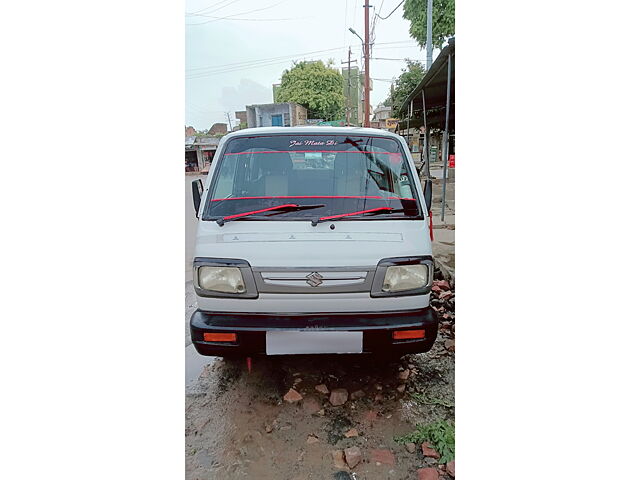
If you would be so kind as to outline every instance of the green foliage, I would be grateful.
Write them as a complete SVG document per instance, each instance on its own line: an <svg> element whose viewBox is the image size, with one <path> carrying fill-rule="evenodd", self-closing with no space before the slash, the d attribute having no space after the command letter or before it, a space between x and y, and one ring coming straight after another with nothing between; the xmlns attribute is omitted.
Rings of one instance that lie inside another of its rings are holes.
<svg viewBox="0 0 640 480"><path fill-rule="evenodd" d="M438 405L449 408L453 408L455 405L445 400L436 398L429 398L426 394L422 393L414 393L410 396L419 404L424 405Z"/></svg>
<svg viewBox="0 0 640 480"><path fill-rule="evenodd" d="M392 106L392 116L398 118L400 114L399 110L403 103L411 92L415 89L426 73L424 66L419 62L413 61L406 59L407 65L402 71L404 72L395 80L391 87L389 97L384 101Z"/></svg>
<svg viewBox="0 0 640 480"><path fill-rule="evenodd" d="M445 463L455 459L455 427L452 422L444 421L439 421L426 425L417 425L415 431L407 435L393 438L397 442L403 444L408 442L412 442L418 445L426 441L440 454L439 463Z"/></svg>
<svg viewBox="0 0 640 480"><path fill-rule="evenodd" d="M455 0L433 0L432 33L433 46L440 49L447 39L455 34ZM426 2L423 0L406 0L404 4L404 10L403 17L411 22L409 34L424 48L426 43Z"/></svg>
<svg viewBox="0 0 640 480"><path fill-rule="evenodd" d="M321 118L325 120L336 120L342 118L344 113L343 79L340 72L324 65L323 61L307 61L298 63L292 68L283 72L281 80L281 86L276 93L276 102L295 102L308 109L308 118Z"/></svg>

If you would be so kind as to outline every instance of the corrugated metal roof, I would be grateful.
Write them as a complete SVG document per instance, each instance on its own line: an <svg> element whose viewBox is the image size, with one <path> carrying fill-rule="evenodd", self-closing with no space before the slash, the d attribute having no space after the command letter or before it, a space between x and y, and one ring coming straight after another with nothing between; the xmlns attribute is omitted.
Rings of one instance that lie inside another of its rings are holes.
<svg viewBox="0 0 640 480"><path fill-rule="evenodd" d="M422 98L421 91L425 90L425 102L427 110L444 106L446 102L447 64L447 56L452 55L452 86L455 85L455 38L451 38L447 46L442 50L429 70L425 75L418 85L409 95L405 100L400 108L400 112L406 112L410 102L415 101L414 106L414 110L422 110ZM451 90L451 102L454 103L454 87Z"/></svg>

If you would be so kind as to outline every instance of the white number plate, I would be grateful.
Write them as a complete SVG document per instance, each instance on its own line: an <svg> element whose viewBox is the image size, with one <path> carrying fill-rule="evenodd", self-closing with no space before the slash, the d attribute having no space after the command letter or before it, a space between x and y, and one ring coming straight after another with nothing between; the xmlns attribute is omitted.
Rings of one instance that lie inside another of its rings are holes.
<svg viewBox="0 0 640 480"><path fill-rule="evenodd" d="M268 331L266 334L266 355L309 354L357 353L362 353L363 343L363 332L327 331Z"/></svg>

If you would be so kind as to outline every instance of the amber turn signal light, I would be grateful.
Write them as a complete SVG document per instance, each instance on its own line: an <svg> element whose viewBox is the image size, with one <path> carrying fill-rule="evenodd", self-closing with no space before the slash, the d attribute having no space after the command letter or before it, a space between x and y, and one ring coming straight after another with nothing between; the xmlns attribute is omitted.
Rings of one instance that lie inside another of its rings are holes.
<svg viewBox="0 0 640 480"><path fill-rule="evenodd" d="M393 339L395 340L416 339L425 338L425 329L420 329L418 330L399 330L393 332Z"/></svg>
<svg viewBox="0 0 640 480"><path fill-rule="evenodd" d="M236 342L237 338L236 333L204 333L204 340L208 342Z"/></svg>

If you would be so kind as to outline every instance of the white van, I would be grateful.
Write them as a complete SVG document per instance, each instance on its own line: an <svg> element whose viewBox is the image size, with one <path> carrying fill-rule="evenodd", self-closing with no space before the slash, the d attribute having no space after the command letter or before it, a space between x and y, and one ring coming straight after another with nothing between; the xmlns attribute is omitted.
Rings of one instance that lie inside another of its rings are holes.
<svg viewBox="0 0 640 480"><path fill-rule="evenodd" d="M378 129L351 127L273 127L240 130L222 138L204 186L198 179L193 184L193 201L199 219L193 264L198 309L189 321L194 348L202 355L237 356L340 353L379 353L393 356L428 351L435 341L439 321L429 305L433 271L430 213L407 143L400 136ZM429 181L426 197L431 198Z"/></svg>

